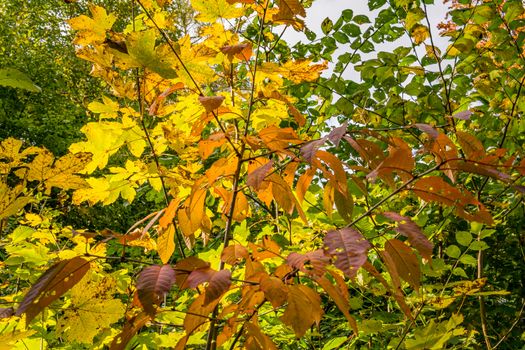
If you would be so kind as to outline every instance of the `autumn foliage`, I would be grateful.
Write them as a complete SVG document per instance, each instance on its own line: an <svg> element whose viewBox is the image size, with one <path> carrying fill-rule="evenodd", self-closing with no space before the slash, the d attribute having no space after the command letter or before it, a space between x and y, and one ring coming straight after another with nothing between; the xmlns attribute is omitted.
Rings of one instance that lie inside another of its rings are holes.
<svg viewBox="0 0 525 350"><path fill-rule="evenodd" d="M278 35L281 29L305 31L305 0L192 0L200 32L178 38L170 37L170 1L130 0L131 13L121 19L101 6L89 5L89 11L66 22L75 33L76 56L93 64L90 74L104 82L108 93L86 105L93 118L81 128L85 140L71 144L68 154L57 158L47 150L10 137L0 142L0 219L2 231L2 266L0 344L17 349L22 343L69 348L163 348L250 349L307 348L309 343L326 350L341 346L406 349L494 347L508 340L516 325L509 321L501 332L487 331L486 299L508 297L518 321L523 310L518 297L485 277L483 254L490 251L494 232L523 224L523 202L525 163L522 132L525 101L521 95L525 78L523 48L525 10L520 2L453 3L451 13L456 26L447 31L452 41L446 53L434 46L424 4L417 1L370 1L370 6L384 10L370 30L360 32L368 18L345 11L337 23L323 21L324 39L290 48ZM45 203L49 199L65 207L107 206L132 202L142 195L150 199L146 217L119 232L108 229L93 231L61 225L59 206ZM410 36L413 45L425 48L424 58L404 47L366 61L357 52L396 33ZM341 73L351 63L361 75L362 85L344 80ZM339 46L351 42L353 54L338 60L332 57L335 41ZM333 76L327 79L329 62L336 64ZM474 321L466 309L480 310ZM518 51L505 56L506 44Z"/></svg>

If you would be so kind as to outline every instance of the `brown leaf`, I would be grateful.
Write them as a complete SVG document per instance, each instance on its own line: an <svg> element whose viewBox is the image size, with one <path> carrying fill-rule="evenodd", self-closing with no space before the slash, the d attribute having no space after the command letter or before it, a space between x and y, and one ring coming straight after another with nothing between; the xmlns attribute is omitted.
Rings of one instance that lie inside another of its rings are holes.
<svg viewBox="0 0 525 350"><path fill-rule="evenodd" d="M61 296L79 282L82 278L90 269L90 263L81 257L76 257L71 259L58 262L48 269L34 284L24 298L16 311L15 315L19 316L26 313L26 325L46 307Z"/></svg>
<svg viewBox="0 0 525 350"><path fill-rule="evenodd" d="M199 98L199 102L203 105L207 113L210 113L220 107L223 102L225 98L224 96L200 96Z"/></svg>
<svg viewBox="0 0 525 350"><path fill-rule="evenodd" d="M135 335L151 318L146 312L141 312L128 320L127 320L123 327L121 332L115 337L110 345L109 350L124 350L129 342Z"/></svg>
<svg viewBox="0 0 525 350"><path fill-rule="evenodd" d="M306 12L303 6L299 0L278 0L279 6L279 12L272 18L274 22L282 23L291 25L297 30L301 30L304 26L304 22L296 16L306 17Z"/></svg>
<svg viewBox="0 0 525 350"><path fill-rule="evenodd" d="M395 268L389 267L391 275L397 274L404 280L417 292L419 291L420 285L421 274L418 259L412 250L404 243L396 239L390 239L385 245L385 251L389 256Z"/></svg>
<svg viewBox="0 0 525 350"><path fill-rule="evenodd" d="M137 282L137 290L139 299L144 309L150 316L154 317L156 313L156 305L159 305L163 299L164 294L168 293L175 281L176 277L175 272L170 265L156 265L145 268L139 275Z"/></svg>
<svg viewBox="0 0 525 350"><path fill-rule="evenodd" d="M317 292L304 285L294 285L289 286L288 301L288 305L281 318L282 321L293 329L297 338L301 338L314 323L319 325L323 311L320 302L321 302L320 297Z"/></svg>
<svg viewBox="0 0 525 350"><path fill-rule="evenodd" d="M239 261L243 259L247 259L249 257L249 253L247 249L247 248L242 245L238 244L234 244L224 248L222 253L221 256L221 260L226 263L230 265L234 265L238 263Z"/></svg>
<svg viewBox="0 0 525 350"><path fill-rule="evenodd" d="M244 348L248 350L278 350L277 346L273 342L270 337L269 337L263 333L258 325L253 322L247 322L245 328L245 335L246 339L244 344Z"/></svg>
<svg viewBox="0 0 525 350"><path fill-rule="evenodd" d="M433 248L433 244L428 240L419 227L410 218L406 217L394 212L386 212L381 214L399 224L395 230L401 234L407 237L412 246L418 250L422 257L429 261L431 261L432 252Z"/></svg>
<svg viewBox="0 0 525 350"><path fill-rule="evenodd" d="M345 275L351 278L355 278L357 271L367 260L367 253L371 246L369 242L357 231L351 228L344 228L342 229L328 232L324 239L324 243L328 253L329 254L335 257L334 265L346 274Z"/></svg>
<svg viewBox="0 0 525 350"><path fill-rule="evenodd" d="M330 263L330 258L324 254L326 253L321 249L315 251L309 252L302 254L294 252L290 253L287 258L287 263L292 267L299 270L304 273L311 276L323 276L326 271L325 267Z"/></svg>
<svg viewBox="0 0 525 350"><path fill-rule="evenodd" d="M187 283L190 288L195 288L199 285L208 282L205 292L204 306L219 298L222 294L228 290L231 284L231 270L225 270L217 271L208 267L205 268L198 269L191 272L188 278Z"/></svg>
<svg viewBox="0 0 525 350"><path fill-rule="evenodd" d="M328 140L329 139L337 148L342 138L346 133L348 126L348 122L346 121L340 126L332 130L327 136Z"/></svg>
<svg viewBox="0 0 525 350"><path fill-rule="evenodd" d="M266 298L272 305L275 308L279 307L285 304L286 300L287 300L288 290L282 280L272 276L264 275L260 280L259 286L261 291L263 291Z"/></svg>
<svg viewBox="0 0 525 350"><path fill-rule="evenodd" d="M409 181L412 177L411 173L415 166L415 162L410 148L402 139L394 138L391 145L389 147L389 154L372 172L367 175L367 179L373 182L378 175L380 177L393 186L392 174L395 173L404 181Z"/></svg>
<svg viewBox="0 0 525 350"><path fill-rule="evenodd" d="M344 194L339 191L341 190L335 189L334 192L334 202L339 213L342 218L348 223L352 222L354 203L353 198L350 192L348 191Z"/></svg>
<svg viewBox="0 0 525 350"><path fill-rule="evenodd" d="M343 314L349 323L350 326L355 333L358 334L358 330L356 320L350 315L349 310L350 309L349 302L345 295L325 277L321 277L314 279L326 292L335 303L339 309Z"/></svg>
<svg viewBox="0 0 525 350"><path fill-rule="evenodd" d="M300 152L303 157L308 163L312 163L319 148L326 142L327 138L322 138L320 139L311 141L301 146Z"/></svg>
<svg viewBox="0 0 525 350"><path fill-rule="evenodd" d="M486 153L482 143L478 140L475 136L465 132L460 131L456 131L457 140L461 147L467 158L476 160L482 158Z"/></svg>
<svg viewBox="0 0 525 350"><path fill-rule="evenodd" d="M178 287L182 289L188 288L188 277L192 271L199 269L203 269L209 267L209 263L206 262L196 257L188 257L178 262L174 265L175 277L175 281Z"/></svg>
<svg viewBox="0 0 525 350"><path fill-rule="evenodd" d="M251 43L240 43L242 44L230 45L226 45L224 46L220 49L223 54L227 55L229 60L232 61L232 60L234 56L239 59L243 61L248 61L250 58L252 54L252 47Z"/></svg>
<svg viewBox="0 0 525 350"><path fill-rule="evenodd" d="M0 319L7 318L13 315L14 315L14 309L11 307L7 308L0 308Z"/></svg>
<svg viewBox="0 0 525 350"><path fill-rule="evenodd" d="M252 172L248 173L246 183L247 185L252 187L257 191L260 189L261 185L265 178L272 168L274 163L272 159L270 161L261 166Z"/></svg>

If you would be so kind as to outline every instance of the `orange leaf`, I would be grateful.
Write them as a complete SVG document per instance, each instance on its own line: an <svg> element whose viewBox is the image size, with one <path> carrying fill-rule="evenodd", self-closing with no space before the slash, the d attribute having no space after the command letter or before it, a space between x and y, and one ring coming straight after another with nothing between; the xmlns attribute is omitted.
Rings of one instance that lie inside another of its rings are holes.
<svg viewBox="0 0 525 350"><path fill-rule="evenodd" d="M350 315L349 310L350 308L348 299L342 294L340 290L333 285L326 277L320 277L315 279L315 280L327 293L330 297L335 303L339 309L343 314L349 323L349 324L353 331L357 334L358 330L356 320Z"/></svg>
<svg viewBox="0 0 525 350"><path fill-rule="evenodd" d="M250 256L249 255L247 248L239 244L234 244L224 248L222 253L221 256L221 260L226 263L230 265L234 265L238 263L241 259L246 259Z"/></svg>
<svg viewBox="0 0 525 350"><path fill-rule="evenodd" d="M180 202L180 198L175 198L170 201L170 202L168 206L164 212L164 215L160 218L159 223L160 227L165 229L172 222L175 216L177 208Z"/></svg>
<svg viewBox="0 0 525 350"><path fill-rule="evenodd" d="M222 294L228 290L231 284L231 271L227 270L216 271L208 267L200 269L197 269L191 272L187 280L187 283L190 288L195 288L199 285L206 282L209 283L205 290L205 294L204 305L208 304L213 301L219 298Z"/></svg>
<svg viewBox="0 0 525 350"><path fill-rule="evenodd" d="M110 345L109 350L124 350L129 342L135 335L151 318L146 312L141 312L128 320L127 320L123 327L121 332L115 337Z"/></svg>
<svg viewBox="0 0 525 350"><path fill-rule="evenodd" d="M224 96L200 96L199 98L199 102L203 105L207 113L210 113L219 108L223 102L225 98Z"/></svg>
<svg viewBox="0 0 525 350"><path fill-rule="evenodd" d="M244 344L244 348L248 350L276 350L278 349L271 339L271 338L266 335L261 331L260 327L253 322L247 322L245 328L245 335L246 339Z"/></svg>
<svg viewBox="0 0 525 350"><path fill-rule="evenodd" d="M259 285L261 291L263 291L266 298L271 303L274 308L284 305L287 299L288 291L285 284L283 283L281 279L271 276L266 275L261 278Z"/></svg>
<svg viewBox="0 0 525 350"><path fill-rule="evenodd" d="M192 333L203 324L209 320L208 315L214 310L220 299L217 299L209 303L205 303L205 294L201 294L195 299L188 309L188 313L187 313L183 323L185 331L188 336Z"/></svg>
<svg viewBox="0 0 525 350"><path fill-rule="evenodd" d="M323 311L320 302L321 302L320 297L317 292L304 285L294 285L289 286L288 301L288 305L281 318L284 323L292 328L298 338L302 337L306 332L314 323L319 325Z"/></svg>

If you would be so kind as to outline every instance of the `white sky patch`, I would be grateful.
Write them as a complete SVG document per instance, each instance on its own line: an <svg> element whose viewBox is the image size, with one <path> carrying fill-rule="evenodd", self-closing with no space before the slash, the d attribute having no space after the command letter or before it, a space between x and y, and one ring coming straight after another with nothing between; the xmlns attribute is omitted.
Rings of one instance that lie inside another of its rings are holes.
<svg viewBox="0 0 525 350"><path fill-rule="evenodd" d="M310 30L316 33L318 38L324 37L321 28L321 24L324 19L328 17L335 23L339 18L343 10L347 9L351 9L355 16L361 14L368 16L372 23L380 10L369 11L367 1L349 0L318 0L307 10L306 25ZM436 0L437 4L427 5L432 36L435 44L442 52L445 52L448 45L448 38L443 38L439 36L437 26L441 22L445 20L448 7L439 0ZM399 46L411 47L411 42L406 34L394 42L386 42L379 44L374 43L375 51L368 54L360 53L363 59L369 59L375 57L379 51L391 52ZM309 42L304 33L295 31L290 27L282 37L292 46L298 42L308 43ZM343 74L343 78L360 81L359 74L350 65ZM335 63L337 57L346 52L353 52L349 44L339 44L338 48L333 55ZM424 44L420 44L417 50L419 58L425 54ZM333 62L329 67L325 74L331 75L334 64ZM366 28L372 24L361 25L362 29ZM426 39L425 43L430 45L430 39ZM426 25L425 20L421 23Z"/></svg>

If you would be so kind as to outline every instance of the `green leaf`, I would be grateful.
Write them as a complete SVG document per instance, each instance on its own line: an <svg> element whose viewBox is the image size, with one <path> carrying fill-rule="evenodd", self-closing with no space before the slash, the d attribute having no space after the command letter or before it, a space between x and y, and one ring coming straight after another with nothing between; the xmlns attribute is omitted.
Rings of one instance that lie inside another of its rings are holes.
<svg viewBox="0 0 525 350"><path fill-rule="evenodd" d="M33 92L40 92L41 88L34 84L28 76L20 71L16 69L12 68L5 68L0 70L0 86L8 86L16 88L24 89Z"/></svg>
<svg viewBox="0 0 525 350"><path fill-rule="evenodd" d="M321 28L323 33L326 35L331 31L333 27L333 23L331 19L328 17L326 18L325 18L321 24Z"/></svg>
<svg viewBox="0 0 525 350"><path fill-rule="evenodd" d="M445 249L445 253L452 258L459 258L461 254L461 250L455 245L450 245Z"/></svg>
<svg viewBox="0 0 525 350"><path fill-rule="evenodd" d="M456 240L460 245L465 246L469 246L469 245L472 241L472 235L467 231L457 231L455 237L456 235Z"/></svg>
<svg viewBox="0 0 525 350"><path fill-rule="evenodd" d="M348 338L346 337L337 337L331 339L327 342L324 345L322 349L323 350L330 350L339 348L343 343L347 341Z"/></svg>

